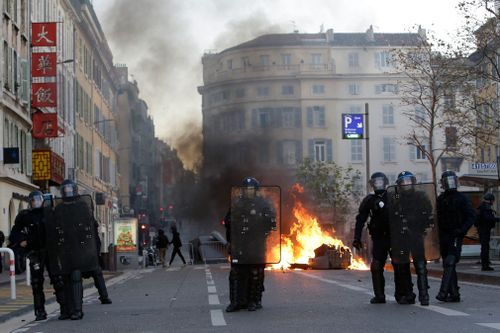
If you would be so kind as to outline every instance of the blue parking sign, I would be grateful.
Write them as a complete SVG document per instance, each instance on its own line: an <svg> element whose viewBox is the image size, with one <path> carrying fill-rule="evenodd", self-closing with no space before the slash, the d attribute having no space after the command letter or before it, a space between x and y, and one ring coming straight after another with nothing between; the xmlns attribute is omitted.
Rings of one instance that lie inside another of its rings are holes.
<svg viewBox="0 0 500 333"><path fill-rule="evenodd" d="M342 119L343 139L363 139L363 114L342 114Z"/></svg>

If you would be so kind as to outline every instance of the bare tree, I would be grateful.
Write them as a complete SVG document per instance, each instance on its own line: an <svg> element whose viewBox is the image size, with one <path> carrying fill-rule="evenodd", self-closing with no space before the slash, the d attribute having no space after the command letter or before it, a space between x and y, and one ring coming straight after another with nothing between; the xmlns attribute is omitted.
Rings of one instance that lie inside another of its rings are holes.
<svg viewBox="0 0 500 333"><path fill-rule="evenodd" d="M437 184L437 166L444 157L453 157L461 159L471 159L475 154L478 140L485 140L484 129L478 125L478 114L483 111L482 100L476 88L476 72L467 57L441 40L430 41L419 26L418 41L414 47L392 50L392 62L397 71L401 73L402 77L398 84L398 88L401 99L402 112L406 115L411 123L411 129L403 139L410 145L414 146L417 152L426 158L431 168L433 182Z"/></svg>

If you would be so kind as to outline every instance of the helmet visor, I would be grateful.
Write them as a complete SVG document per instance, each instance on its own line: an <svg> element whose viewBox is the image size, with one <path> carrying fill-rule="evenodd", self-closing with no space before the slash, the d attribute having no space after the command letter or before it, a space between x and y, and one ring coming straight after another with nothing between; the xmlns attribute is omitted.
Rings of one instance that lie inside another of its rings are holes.
<svg viewBox="0 0 500 333"><path fill-rule="evenodd" d="M455 176L447 176L442 179L442 183L445 190L453 189L457 189L458 186L457 181L457 177Z"/></svg>
<svg viewBox="0 0 500 333"><path fill-rule="evenodd" d="M70 184L66 185L61 188L61 193L62 197L73 197L75 194L74 187Z"/></svg>
<svg viewBox="0 0 500 333"><path fill-rule="evenodd" d="M376 191L380 191L385 190L386 186L386 183L384 178L382 177L377 177L373 179L372 180L372 186L375 192Z"/></svg>
<svg viewBox="0 0 500 333"><path fill-rule="evenodd" d="M412 185L414 182L412 177L410 176L404 176L398 180L398 185Z"/></svg>
<svg viewBox="0 0 500 333"><path fill-rule="evenodd" d="M31 198L30 203L31 208L35 209L37 208L41 208L43 204L43 197L38 195Z"/></svg>

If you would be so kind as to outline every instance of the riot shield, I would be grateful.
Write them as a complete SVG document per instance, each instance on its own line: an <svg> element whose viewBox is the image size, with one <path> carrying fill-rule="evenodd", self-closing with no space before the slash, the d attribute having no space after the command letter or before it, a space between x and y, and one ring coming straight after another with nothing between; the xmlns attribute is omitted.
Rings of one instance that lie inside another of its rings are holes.
<svg viewBox="0 0 500 333"><path fill-rule="evenodd" d="M280 262L281 258L281 249L280 244L281 232L280 225L281 192L279 187L275 186L262 186L253 193L248 193L245 187L233 187L231 191L231 228L230 232L231 242L231 262L234 264L276 264Z"/></svg>
<svg viewBox="0 0 500 333"><path fill-rule="evenodd" d="M91 195L82 195L75 197L72 201L55 200L55 204L53 208L49 207L45 207L47 248L49 255L49 263L52 274L69 274L72 270L91 271L98 269L98 256L96 227L93 212L93 205Z"/></svg>
<svg viewBox="0 0 500 333"><path fill-rule="evenodd" d="M434 260L439 258L439 246L438 233L436 219L436 197L434 184L430 183L425 183L421 184L388 186L387 191L391 244L392 252L392 259L394 263L409 263L411 258L415 261Z"/></svg>

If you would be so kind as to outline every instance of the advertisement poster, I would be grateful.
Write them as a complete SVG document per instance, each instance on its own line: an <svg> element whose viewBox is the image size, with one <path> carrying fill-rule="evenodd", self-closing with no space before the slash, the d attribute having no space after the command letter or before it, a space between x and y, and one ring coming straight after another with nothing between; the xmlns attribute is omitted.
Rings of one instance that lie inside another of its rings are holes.
<svg viewBox="0 0 500 333"><path fill-rule="evenodd" d="M128 218L126 219L118 219L114 221L114 234L115 238L114 242L116 245L116 252L128 252L137 251L137 219L133 218Z"/></svg>

